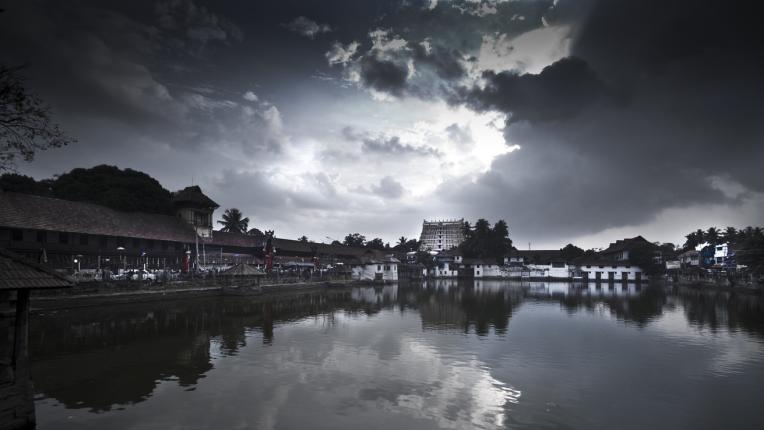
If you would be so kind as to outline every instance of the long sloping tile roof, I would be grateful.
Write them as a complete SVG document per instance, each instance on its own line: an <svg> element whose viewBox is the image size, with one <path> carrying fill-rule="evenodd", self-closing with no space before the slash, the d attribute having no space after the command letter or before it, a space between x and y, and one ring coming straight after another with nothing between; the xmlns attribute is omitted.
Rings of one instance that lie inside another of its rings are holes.
<svg viewBox="0 0 764 430"><path fill-rule="evenodd" d="M69 279L41 265L25 260L21 256L5 250L0 249L0 290L51 288L71 287L72 283Z"/></svg>
<svg viewBox="0 0 764 430"><path fill-rule="evenodd" d="M554 260L563 260L562 253L560 250L515 250L510 251L509 256L514 257L522 257L528 262L532 263L537 261L541 263L548 263Z"/></svg>
<svg viewBox="0 0 764 430"><path fill-rule="evenodd" d="M281 253L298 252L312 255L314 248L317 254L322 255L351 256L358 256L364 254L367 250L367 248L344 246L346 245L335 245L311 242L304 242L295 240L275 238L273 243L276 248L277 255Z"/></svg>
<svg viewBox="0 0 764 430"><path fill-rule="evenodd" d="M194 232L191 226L184 223L181 219L174 216L136 212L121 212L100 205L25 194L0 191L0 227L18 228L125 237L183 242L189 243L194 241Z"/></svg>
<svg viewBox="0 0 764 430"><path fill-rule="evenodd" d="M217 245L246 248L262 248L264 241L262 237L253 235L249 235L238 233L216 231L212 231L212 238L208 240L208 243L212 245Z"/></svg>

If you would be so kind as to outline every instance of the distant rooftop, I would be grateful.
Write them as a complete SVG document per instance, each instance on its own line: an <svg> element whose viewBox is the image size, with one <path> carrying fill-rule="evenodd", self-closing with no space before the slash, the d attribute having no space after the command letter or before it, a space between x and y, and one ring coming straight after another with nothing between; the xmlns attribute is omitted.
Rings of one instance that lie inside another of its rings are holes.
<svg viewBox="0 0 764 430"><path fill-rule="evenodd" d="M602 254L609 254L622 251L627 250L637 245L645 244L650 245L655 245L650 242L640 235L632 238L628 238L620 240L610 244L608 248L600 252Z"/></svg>
<svg viewBox="0 0 764 430"><path fill-rule="evenodd" d="M464 218L459 218L461 219L457 219L435 220L430 221L426 220L423 220L423 224L426 225L450 224L460 224L460 225L464 223Z"/></svg>
<svg viewBox="0 0 764 430"><path fill-rule="evenodd" d="M219 205L203 193L199 186L190 186L174 193L173 192L172 200L173 204L177 205L182 204L191 204L198 207L205 208L218 208Z"/></svg>

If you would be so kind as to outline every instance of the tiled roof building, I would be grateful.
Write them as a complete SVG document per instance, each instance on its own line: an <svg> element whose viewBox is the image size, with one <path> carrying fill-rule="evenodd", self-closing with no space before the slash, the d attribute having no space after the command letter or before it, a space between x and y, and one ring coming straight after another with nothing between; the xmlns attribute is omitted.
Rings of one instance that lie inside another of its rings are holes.
<svg viewBox="0 0 764 430"><path fill-rule="evenodd" d="M212 230L212 213L218 205L203 194L198 186L189 187L174 194L174 202L179 210L177 216L136 212L122 212L96 204L18 193L0 191L0 247L12 250L57 268L72 268L76 256L82 268L100 268L103 262L122 261L123 266L138 266L147 261L157 267L178 267L186 252L190 251L195 259L198 243L199 261L203 264L260 263L266 236L259 234L242 234ZM274 243L278 257L319 258L327 262L354 258L364 253L366 248L360 248L275 238Z"/></svg>
<svg viewBox="0 0 764 430"><path fill-rule="evenodd" d="M42 265L27 260L17 254L1 249L0 250L0 290L40 289L69 287L73 284L69 279L61 275Z"/></svg>
<svg viewBox="0 0 764 430"><path fill-rule="evenodd" d="M47 268L25 260L19 255L0 249L0 428L33 428L35 421L33 394L30 376L28 352L28 330L29 294L31 289L71 287L70 281Z"/></svg>

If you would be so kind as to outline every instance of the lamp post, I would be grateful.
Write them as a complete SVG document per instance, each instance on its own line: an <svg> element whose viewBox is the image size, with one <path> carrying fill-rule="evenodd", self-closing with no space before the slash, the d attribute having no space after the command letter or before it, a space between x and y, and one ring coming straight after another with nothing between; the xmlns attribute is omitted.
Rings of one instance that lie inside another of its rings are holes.
<svg viewBox="0 0 764 430"><path fill-rule="evenodd" d="M125 247L120 246L115 250L117 250L120 256L120 260L122 261L123 268L123 272L124 272L126 268L126 264L124 256Z"/></svg>

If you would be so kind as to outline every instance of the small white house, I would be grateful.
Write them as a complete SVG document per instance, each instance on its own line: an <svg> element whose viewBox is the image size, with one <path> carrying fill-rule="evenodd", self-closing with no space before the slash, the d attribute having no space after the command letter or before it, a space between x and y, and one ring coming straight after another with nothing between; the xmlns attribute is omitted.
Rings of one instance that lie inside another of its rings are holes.
<svg viewBox="0 0 764 430"><path fill-rule="evenodd" d="M430 270L430 277L439 278L454 278L458 276L459 263L453 262L443 262L445 263L440 263L435 267Z"/></svg>
<svg viewBox="0 0 764 430"><path fill-rule="evenodd" d="M428 276L434 278L456 278L459 274L459 269L463 261L463 257L458 249L452 249L450 250L442 251L435 256L435 260L437 261L437 265L429 270Z"/></svg>
<svg viewBox="0 0 764 430"><path fill-rule="evenodd" d="M569 265L565 262L561 261L554 261L547 264L528 264L527 267L530 273L529 277L540 277L558 279L567 279L571 278L571 273L574 269L574 267Z"/></svg>
<svg viewBox="0 0 764 430"><path fill-rule="evenodd" d="M460 269L468 276L471 276L475 278L495 278L502 277L503 273L499 264L495 260L487 259L461 259Z"/></svg>
<svg viewBox="0 0 764 430"><path fill-rule="evenodd" d="M678 256L680 264L689 267L696 267L700 265L700 252L693 250L688 250Z"/></svg>
<svg viewBox="0 0 764 430"><path fill-rule="evenodd" d="M619 261L593 261L591 262L585 262L578 266L578 271L582 278L588 279L590 281L630 281L637 282L646 281L647 277L639 267L632 265L627 262Z"/></svg>
<svg viewBox="0 0 764 430"><path fill-rule="evenodd" d="M366 255L359 257L359 261L351 266L351 278L355 280L390 282L398 282L398 270L400 261L391 255L383 256L372 255L374 256Z"/></svg>
<svg viewBox="0 0 764 430"><path fill-rule="evenodd" d="M724 265L729 255L729 248L727 243L723 243L725 244L720 244L715 246L714 251L714 260L715 264L720 265Z"/></svg>

